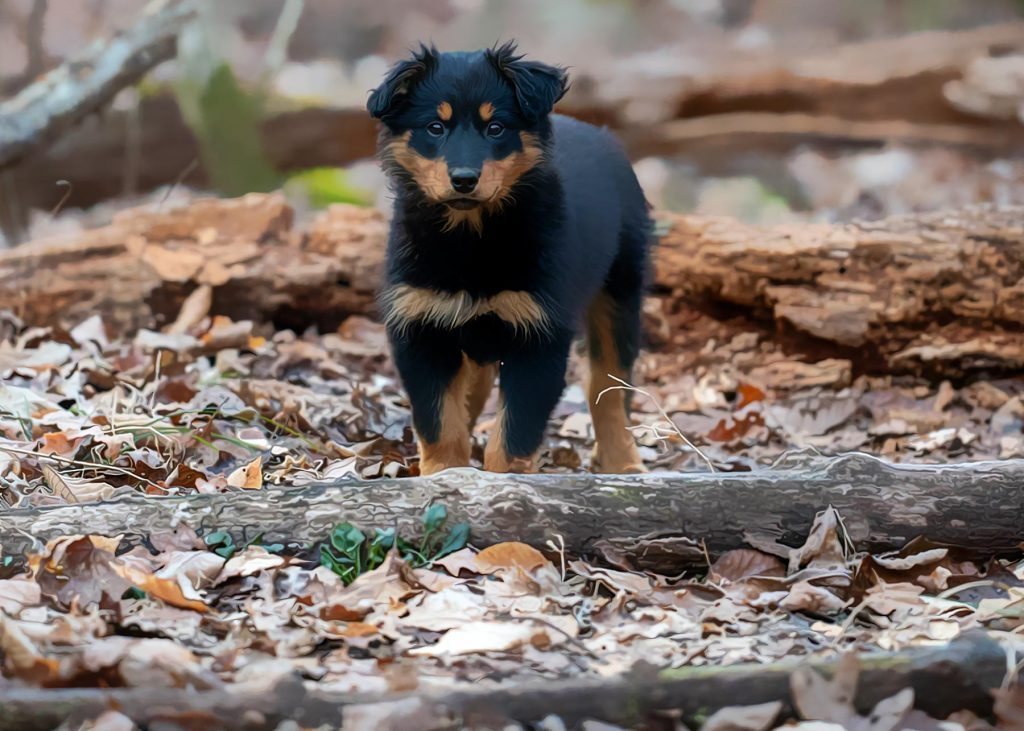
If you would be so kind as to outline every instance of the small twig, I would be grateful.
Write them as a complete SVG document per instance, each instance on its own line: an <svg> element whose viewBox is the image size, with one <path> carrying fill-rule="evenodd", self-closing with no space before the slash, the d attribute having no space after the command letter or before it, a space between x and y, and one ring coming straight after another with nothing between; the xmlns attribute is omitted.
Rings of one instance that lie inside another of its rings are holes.
<svg viewBox="0 0 1024 731"><path fill-rule="evenodd" d="M609 378L622 385L606 387L598 395L596 400L599 404L601 398L610 391L623 390L639 394L649 399L654 405L664 420L670 425L670 429L689 447L705 461L711 472L718 472L710 458L691 442L678 428L656 398L649 392L634 386L622 379L612 374L607 374Z"/></svg>
<svg viewBox="0 0 1024 731"><path fill-rule="evenodd" d="M560 562L560 576L562 581L564 582L566 577L565 542L563 537L559 534L554 534L558 541L558 546L550 538L546 542L547 546L559 554Z"/></svg>
<svg viewBox="0 0 1024 731"><path fill-rule="evenodd" d="M66 180L58 180L55 184L56 186L65 188L65 191L62 197L50 212L50 219L55 218L61 211L72 194L74 187L70 181Z"/></svg>
<svg viewBox="0 0 1024 731"><path fill-rule="evenodd" d="M163 207L171 196L183 182L185 178L189 175L199 166L200 162L199 158L193 158L191 162L181 171L171 186L167 190L161 199L157 207L157 212L161 211Z"/></svg>

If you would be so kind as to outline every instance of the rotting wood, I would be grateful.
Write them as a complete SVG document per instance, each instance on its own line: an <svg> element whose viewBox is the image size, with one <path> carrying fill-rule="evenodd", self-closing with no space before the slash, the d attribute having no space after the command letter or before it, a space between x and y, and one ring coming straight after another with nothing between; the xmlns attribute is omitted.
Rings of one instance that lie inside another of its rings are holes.
<svg viewBox="0 0 1024 731"><path fill-rule="evenodd" d="M974 206L956 210L840 225L820 223L756 226L725 218L659 214L660 240L655 252L655 294L676 305L713 309L725 305L785 339L788 346L851 361L856 370L958 377L980 371L1019 372L1024 360L1024 207ZM374 294L382 276L387 224L376 210L337 205L317 217L304 230L294 230L291 210L279 195L254 195L232 200L203 199L179 210L124 212L109 226L59 240L34 242L0 254L0 302L31 324L74 323L99 312L114 328L160 327L174 321L187 294L204 283L212 288L212 313L301 329L313 325L333 330L348 314L375 314Z"/></svg>
<svg viewBox="0 0 1024 731"><path fill-rule="evenodd" d="M77 724L114 707L142 725L179 720L205 723L204 728L257 730L274 728L290 719L306 727L337 726L346 721L356 728L413 718L417 728L456 728L507 721L534 722L555 713L571 728L588 719L621 724L639 724L660 712L678 711L686 721L730 705L750 705L778 700L790 703L789 677L796 668L808 665L828 676L834 672L837 660L796 658L775 663L693 667L659 671L651 666L610 678L565 679L376 696L329 693L290 677L270 687L240 686L204 691L169 688L79 689L37 689L10 687L0 691L0 731L45 731L69 720ZM862 653L856 704L859 711L867 712L879 701L909 686L915 690L915 707L940 719L957 710L970 710L984 717L992 712L991 691L999 687L1007 669L1004 649L982 632L972 632L942 647L909 648L895 653ZM358 726L359 719L373 719L373 725Z"/></svg>
<svg viewBox="0 0 1024 731"><path fill-rule="evenodd" d="M551 475L504 475L465 468L427 477L342 482L254 492L162 497L135 496L107 502L9 510L0 515L0 545L5 556L29 552L33 542L81 532L139 538L184 522L203 534L227 527L251 537L261 533L267 542L308 545L326 537L335 524L346 521L364 527L393 527L410 536L418 532L424 509L432 503L444 503L452 521L469 523L472 543L480 547L513 539L540 547L559 536L569 554L623 556L639 567L671 575L732 549L750 546L786 557L790 548L804 544L816 514L830 506L839 510L852 545L859 551L882 552L898 549L920 535L938 543L957 545L976 558L1015 553L1024 539L1024 460L943 465L892 465L862 454L829 459L793 455L772 467L749 473L674 473L622 476L583 474Z"/></svg>

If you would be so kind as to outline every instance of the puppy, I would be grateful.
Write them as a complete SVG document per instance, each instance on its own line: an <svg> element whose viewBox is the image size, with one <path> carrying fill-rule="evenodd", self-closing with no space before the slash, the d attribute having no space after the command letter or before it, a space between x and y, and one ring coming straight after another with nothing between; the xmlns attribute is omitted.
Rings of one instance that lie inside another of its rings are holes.
<svg viewBox="0 0 1024 731"><path fill-rule="evenodd" d="M641 307L652 227L644 195L621 147L608 131L550 112L568 88L564 70L523 58L511 44L478 52L441 53L427 46L395 66L368 99L368 111L382 123L378 151L396 194L381 307L394 359L411 404L422 475L470 464L472 430L497 378L501 402L496 425L485 450L484 468L500 472L532 472L548 419L565 386L567 360L576 334L584 331L589 359L588 397L596 438L594 469L614 473L644 471L630 430L627 391L605 389L619 384L612 377L628 380L639 349Z"/></svg>

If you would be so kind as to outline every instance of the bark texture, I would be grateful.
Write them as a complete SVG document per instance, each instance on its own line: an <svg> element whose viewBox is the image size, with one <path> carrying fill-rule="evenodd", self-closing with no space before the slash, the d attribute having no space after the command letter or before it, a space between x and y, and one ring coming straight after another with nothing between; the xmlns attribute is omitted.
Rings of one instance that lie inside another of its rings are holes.
<svg viewBox="0 0 1024 731"><path fill-rule="evenodd" d="M1019 371L1024 363L1024 207L975 206L953 211L897 217L871 223L751 226L730 219L660 214L660 240L655 252L655 293L670 304L722 309L760 322L803 352L847 359L859 370L956 376L978 371ZM76 322L99 312L115 327L161 326L174 320L186 296L199 285L212 287L214 313L301 328L313 324L333 330L348 314L374 314L374 293L381 280L387 226L380 212L348 206L334 206L301 231L292 227L292 212L279 195L252 195L233 200L200 200L179 211L125 211L109 226L59 241L38 241L0 254L0 300L29 323Z"/></svg>
<svg viewBox="0 0 1024 731"><path fill-rule="evenodd" d="M805 541L816 514L831 505L838 510L856 550L876 552L895 550L917 536L964 547L972 555L985 558L1018 550L1024 535L1024 460L950 465L894 466L862 454L827 460L795 456L768 469L749 473L674 473L626 476L582 474L560 475L505 475L460 468L428 477L343 482L282 490L157 498L141 496L100 503L8 510L0 516L0 544L5 555L24 553L35 540L84 533L141 537L185 522L203 534L229 525L252 537L262 532L267 542L309 544L326 537L335 524L346 521L365 527L394 526L404 534L416 535L426 506L443 502L453 522L469 522L472 543L480 547L514 539L539 547L560 535L569 554L624 557L641 567L672 575L687 567L706 566L705 548L713 557L727 550L750 546L782 556Z"/></svg>
<svg viewBox="0 0 1024 731"><path fill-rule="evenodd" d="M253 731L276 728L287 719L306 727L395 728L459 729L468 726L501 728L506 721L536 722L553 713L571 728L588 719L633 726L654 718L658 712L679 711L687 722L727 706L783 701L783 716L792 715L789 679L795 668L809 664L802 658L765 665L740 665L728 667L692 667L670 670L641 669L608 679L577 679L373 697L340 695L306 687L297 679L281 681L271 688L238 687L213 691L188 691L174 688L74 689L47 690L12 688L0 692L4 712L0 716L0 731L47 731L69 720L77 724L114 707L146 728L179 727ZM983 716L992 713L991 691L999 687L1006 671L1006 652L982 633L967 635L943 647L914 648L895 653L862 653L856 705L863 714L879 701L909 686L915 690L915 707L941 719L956 710L970 710ZM812 661L809 665L827 676L835 672L836 659Z"/></svg>

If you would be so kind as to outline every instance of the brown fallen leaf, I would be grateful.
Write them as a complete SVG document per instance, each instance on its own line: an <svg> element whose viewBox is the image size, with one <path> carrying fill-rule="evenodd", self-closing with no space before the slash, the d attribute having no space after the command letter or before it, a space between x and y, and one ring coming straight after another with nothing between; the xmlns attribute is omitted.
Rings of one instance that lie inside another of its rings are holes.
<svg viewBox="0 0 1024 731"><path fill-rule="evenodd" d="M709 570L709 580L719 583L723 581L735 582L750 576L785 576L785 568L781 560L774 556L752 549L735 549L722 554L712 565Z"/></svg>
<svg viewBox="0 0 1024 731"><path fill-rule="evenodd" d="M503 569L518 568L528 572L550 563L546 557L538 550L526 544L518 542L503 542L485 548L476 555L476 563L480 573L489 574Z"/></svg>
<svg viewBox="0 0 1024 731"><path fill-rule="evenodd" d="M111 601L118 601L130 585L114 567L114 552L120 540L97 536L85 536L77 535L51 540L44 552L29 557L29 564L34 578L39 585L43 595L55 598L61 606L68 607L75 603L84 608L101 603L105 598Z"/></svg>
<svg viewBox="0 0 1024 731"><path fill-rule="evenodd" d="M159 599L172 606L204 613L209 611L209 607L200 600L186 597L181 586L177 580L162 578L153 574L147 573L135 567L119 562L113 562L112 569L127 582L135 586L149 595Z"/></svg>
<svg viewBox="0 0 1024 731"><path fill-rule="evenodd" d="M46 685L56 680L60 674L60 663L56 658L44 657L34 642L28 637L15 620L0 614L0 657L2 657L4 674L19 678L31 683Z"/></svg>
<svg viewBox="0 0 1024 731"><path fill-rule="evenodd" d="M69 503L93 502L108 499L113 493L115 488L108 483L71 478L63 476L49 465L44 465L42 469L44 479L48 486L54 494Z"/></svg>

